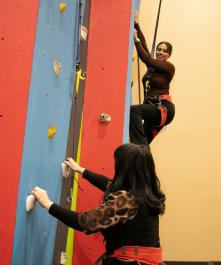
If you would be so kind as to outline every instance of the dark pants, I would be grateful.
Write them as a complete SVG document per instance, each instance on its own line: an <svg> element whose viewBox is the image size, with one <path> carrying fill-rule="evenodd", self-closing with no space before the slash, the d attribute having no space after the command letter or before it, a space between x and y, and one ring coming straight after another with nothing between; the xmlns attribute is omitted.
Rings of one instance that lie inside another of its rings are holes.
<svg viewBox="0 0 221 265"><path fill-rule="evenodd" d="M154 138L153 129L157 130L159 132L164 126L168 124L173 120L175 113L175 107L173 103L162 99L161 104L167 108L167 119L165 125L160 127L159 126L161 122L161 112L158 108L158 104L149 103L137 105L132 105L130 109L130 126L129 130L130 138L130 142L136 144L150 144ZM144 123L141 121L144 120Z"/></svg>

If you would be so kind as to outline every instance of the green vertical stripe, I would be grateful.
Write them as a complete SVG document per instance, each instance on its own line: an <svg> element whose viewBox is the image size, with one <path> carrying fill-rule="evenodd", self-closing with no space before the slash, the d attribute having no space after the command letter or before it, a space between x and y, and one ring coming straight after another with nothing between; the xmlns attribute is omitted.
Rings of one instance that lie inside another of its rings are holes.
<svg viewBox="0 0 221 265"><path fill-rule="evenodd" d="M67 265L72 265L73 248L74 242L74 229L70 228L68 228L67 242L66 249L66 253L68 254L68 258L66 264ZM77 183L74 183L73 188L73 192L72 196L73 200L72 199L71 209L72 211L76 211L77 197L78 186ZM80 163L80 159L81 141L82 131L83 115L83 111L82 114L80 131L78 146L77 159L76 163L77 161L78 165ZM79 174L75 172L74 177L74 178L78 183L78 176Z"/></svg>

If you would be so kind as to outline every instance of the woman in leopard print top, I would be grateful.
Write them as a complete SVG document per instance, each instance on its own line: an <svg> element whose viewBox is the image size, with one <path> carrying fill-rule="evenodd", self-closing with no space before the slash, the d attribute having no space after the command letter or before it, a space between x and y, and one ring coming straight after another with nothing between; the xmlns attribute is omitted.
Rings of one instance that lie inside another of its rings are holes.
<svg viewBox="0 0 221 265"><path fill-rule="evenodd" d="M45 190L35 187L31 193L35 195L41 206L47 209L49 213L61 221L68 226L80 231L90 234L100 231L103 235L106 242L106 250L107 256L113 254L115 250L123 246L139 246L155 248L160 248L159 235L159 214L163 214L165 209L165 196L160 189L160 184L157 176L155 172L154 162L149 148L145 145L126 144L117 148L114 154L115 162L115 175L113 180L101 175L92 172L78 165L72 158L68 158L65 162L71 169L82 174L89 182L104 192L104 203L96 208L86 212L76 212L65 209L50 201ZM124 264L128 261L113 257L109 257L103 260L103 265ZM127 262L129 264L140 264L136 260Z"/></svg>

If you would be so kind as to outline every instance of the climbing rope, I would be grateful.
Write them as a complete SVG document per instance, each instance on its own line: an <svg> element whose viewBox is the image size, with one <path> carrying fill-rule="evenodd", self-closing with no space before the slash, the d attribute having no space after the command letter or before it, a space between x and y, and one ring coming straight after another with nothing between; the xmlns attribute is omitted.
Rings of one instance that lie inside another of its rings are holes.
<svg viewBox="0 0 221 265"><path fill-rule="evenodd" d="M77 48L75 64L76 66L76 79L75 92L75 96L77 96L79 87L79 84L80 80L85 80L86 76L86 73L82 72L82 70L80 68L81 61L80 54L81 36L82 14L81 16L82 10L82 0L79 0L78 5L77 28Z"/></svg>
<svg viewBox="0 0 221 265"><path fill-rule="evenodd" d="M78 20L77 25L78 23L77 34L77 42L78 40L77 47L76 62L76 73L79 69L80 65L81 62L80 57L80 44L81 28L81 21L82 17L81 14L82 6L82 2L83 1L79 0L78 7L78 14L77 18Z"/></svg>
<svg viewBox="0 0 221 265"><path fill-rule="evenodd" d="M78 94L80 82L80 80L85 80L86 78L86 73L81 71L83 70L80 67L81 61L80 52L81 38L81 34L82 14L81 16L82 8L82 0L79 0L78 4L77 17L77 49L75 62L76 76L75 84L74 97L74 117L73 121L74 125L74 135L73 137L75 142L76 136L76 120L77 104ZM73 188L74 182L75 180L80 190L83 191L83 190L80 186L77 179L76 180L75 175L72 171L71 180L71 185L70 194L67 199L68 202L71 203L73 199L72 194L73 196Z"/></svg>
<svg viewBox="0 0 221 265"><path fill-rule="evenodd" d="M156 44L156 40L157 36L158 28L160 15L161 7L162 0L160 0L159 3L158 11L157 15L157 19L156 22L154 35L152 47L151 54L152 59L154 57L154 53ZM144 92L144 99L150 89L150 82L149 80L151 76L152 69L150 66L148 69L148 80L146 82Z"/></svg>
<svg viewBox="0 0 221 265"><path fill-rule="evenodd" d="M156 44L157 30L158 32L159 19L160 15L161 7L162 0L160 0L159 5L158 11L156 24L155 29L153 42L152 46L151 57L155 56L154 55L155 48Z"/></svg>
<svg viewBox="0 0 221 265"><path fill-rule="evenodd" d="M141 93L140 78L140 63L139 56L137 56L137 60L138 74L138 90L139 100L139 104L141 104Z"/></svg>

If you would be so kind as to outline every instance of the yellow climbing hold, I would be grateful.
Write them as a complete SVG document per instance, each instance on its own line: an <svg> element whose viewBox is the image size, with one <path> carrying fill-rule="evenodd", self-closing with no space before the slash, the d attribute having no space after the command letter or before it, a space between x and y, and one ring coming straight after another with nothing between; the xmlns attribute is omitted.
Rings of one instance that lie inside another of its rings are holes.
<svg viewBox="0 0 221 265"><path fill-rule="evenodd" d="M63 12L66 8L66 4L64 3L60 3L60 12Z"/></svg>
<svg viewBox="0 0 221 265"><path fill-rule="evenodd" d="M51 139L54 137L55 133L57 128L55 126L51 126L48 131L48 138Z"/></svg>
<svg viewBox="0 0 221 265"><path fill-rule="evenodd" d="M136 58L136 54L133 54L132 58L132 62L134 62Z"/></svg>
<svg viewBox="0 0 221 265"><path fill-rule="evenodd" d="M77 72L76 77L76 81L75 90L76 96L78 94L79 86L80 79L81 80L85 80L85 78L84 74L83 74L81 69L80 68Z"/></svg>
<svg viewBox="0 0 221 265"><path fill-rule="evenodd" d="M147 87L148 89L150 82L148 79L145 83L146 89Z"/></svg>

